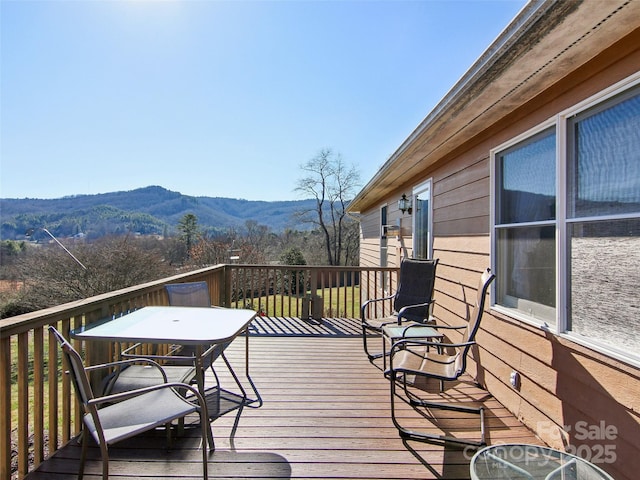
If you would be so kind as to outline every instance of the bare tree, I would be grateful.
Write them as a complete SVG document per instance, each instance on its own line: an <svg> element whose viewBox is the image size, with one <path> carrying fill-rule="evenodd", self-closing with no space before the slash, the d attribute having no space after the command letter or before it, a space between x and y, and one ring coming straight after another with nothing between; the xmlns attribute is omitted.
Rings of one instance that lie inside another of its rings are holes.
<svg viewBox="0 0 640 480"><path fill-rule="evenodd" d="M164 277L174 272L167 263L163 262L158 246L142 245L139 239L130 236L105 237L95 242L70 246L75 256L81 259L87 270L80 267L66 252L54 245L45 245L31 246L16 266L23 285L20 297L13 306L14 314L36 310L112 291Z"/></svg>
<svg viewBox="0 0 640 480"><path fill-rule="evenodd" d="M346 166L340 155L335 153L330 149L324 148L314 157L301 166L306 175L298 181L296 190L303 196L315 199L315 208L311 210L301 211L298 216L301 221L314 224L323 234L326 257L329 265L339 265L346 262L343 249L345 236L345 231L350 223L356 223L347 216L346 208L360 182L359 172L352 166Z"/></svg>

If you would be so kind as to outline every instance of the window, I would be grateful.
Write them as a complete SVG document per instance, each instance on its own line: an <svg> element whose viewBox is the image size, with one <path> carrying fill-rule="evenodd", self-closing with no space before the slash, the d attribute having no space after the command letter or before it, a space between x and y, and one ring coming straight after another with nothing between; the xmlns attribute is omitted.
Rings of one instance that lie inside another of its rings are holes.
<svg viewBox="0 0 640 480"><path fill-rule="evenodd" d="M414 223L413 230L413 258L429 259L432 255L431 234L431 180L420 185L413 190L413 198L412 202L413 208L413 219Z"/></svg>
<svg viewBox="0 0 640 480"><path fill-rule="evenodd" d="M640 349L640 307L636 286L640 284L640 127L640 74L635 77L548 122L525 136L492 151L493 233L492 243L494 268L499 278L494 298L496 307L518 318L553 327L558 332L595 347L636 360Z"/></svg>
<svg viewBox="0 0 640 480"><path fill-rule="evenodd" d="M497 292L497 303L524 313L534 318L550 323L555 321L556 314L555 283L556 279L555 256L556 247L555 230L556 209L555 180L556 161L555 156L555 129L548 129L495 155L497 204L496 227L496 261L500 279Z"/></svg>
<svg viewBox="0 0 640 480"><path fill-rule="evenodd" d="M388 248L387 225L388 225L387 218L387 206L385 205L380 208L380 266L385 268L388 264ZM384 297L390 292L389 284L388 272L384 271L381 274L381 284Z"/></svg>
<svg viewBox="0 0 640 480"><path fill-rule="evenodd" d="M567 121L567 217L568 272L571 282L568 294L569 310L566 327L569 331L595 339L604 344L638 350L640 346L640 307L637 290L640 280L640 171L640 89L635 88L572 117Z"/></svg>

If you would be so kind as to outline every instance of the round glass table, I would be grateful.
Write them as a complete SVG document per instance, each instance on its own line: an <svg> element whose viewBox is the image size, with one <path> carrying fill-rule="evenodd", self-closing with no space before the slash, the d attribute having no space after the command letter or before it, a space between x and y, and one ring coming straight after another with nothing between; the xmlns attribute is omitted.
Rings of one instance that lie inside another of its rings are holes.
<svg viewBox="0 0 640 480"><path fill-rule="evenodd" d="M471 480L498 480L502 479L517 480L614 480L611 476L595 465L580 457L557 450L541 446L521 444L503 444L486 447L478 451L473 457L470 464Z"/></svg>

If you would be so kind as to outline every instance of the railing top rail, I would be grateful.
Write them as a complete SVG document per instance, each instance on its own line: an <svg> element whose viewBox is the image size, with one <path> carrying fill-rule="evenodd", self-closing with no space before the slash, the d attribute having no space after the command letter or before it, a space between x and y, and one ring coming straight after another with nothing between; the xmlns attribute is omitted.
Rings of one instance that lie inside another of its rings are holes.
<svg viewBox="0 0 640 480"><path fill-rule="evenodd" d="M336 271L354 271L358 272L375 271L395 271L399 270L399 267L380 267L376 266L372 267L354 266L342 266L320 265L293 265L271 264L226 264L226 268L260 269L272 269L311 270L321 270L325 271L329 270Z"/></svg>
<svg viewBox="0 0 640 480"><path fill-rule="evenodd" d="M0 320L0 338L25 332L61 320L70 318L103 309L108 309L112 305L125 302L130 298L135 298L156 291L165 284L185 280L215 272L238 269L261 270L267 269L276 270L293 270L347 272L396 271L399 267L372 267L350 266L309 265L229 264L218 264L146 283L56 306ZM136 308L142 305L131 305Z"/></svg>
<svg viewBox="0 0 640 480"><path fill-rule="evenodd" d="M130 297L139 296L155 290L167 283L171 283L192 277L224 269L224 265L217 265L179 274L150 282L133 286L56 306L0 320L0 338L18 334L56 321L73 317L103 307L106 302L114 304L124 301Z"/></svg>

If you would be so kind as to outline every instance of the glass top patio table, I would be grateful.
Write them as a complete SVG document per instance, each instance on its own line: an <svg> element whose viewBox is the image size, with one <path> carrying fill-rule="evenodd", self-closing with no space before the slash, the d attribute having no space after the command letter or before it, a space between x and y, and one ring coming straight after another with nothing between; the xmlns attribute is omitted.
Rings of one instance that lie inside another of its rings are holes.
<svg viewBox="0 0 640 480"><path fill-rule="evenodd" d="M205 346L230 342L246 330L251 322L256 316L258 312L247 309L236 309L213 307L148 306L119 317L87 325L71 331L71 338L88 341L109 341L125 343L142 343L196 345L196 381L198 388L208 403L216 401L208 407L215 418L220 410L220 394L209 395L205 389L203 358ZM262 406L262 400L249 374L249 336L247 333L245 355L245 374L257 398L249 399L244 391L242 396L236 394L229 400L236 404L236 408L246 405Z"/></svg>
<svg viewBox="0 0 640 480"><path fill-rule="evenodd" d="M404 338L423 339L440 339L444 336L436 329L427 325L418 325L414 324L410 325L398 325L395 323L386 325L382 329L385 336L393 342L393 340Z"/></svg>
<svg viewBox="0 0 640 480"><path fill-rule="evenodd" d="M71 332L73 338L84 340L98 340L119 342L170 343L197 345L223 343L232 340L246 329L257 314L254 310L202 307L148 306L114 319L87 325Z"/></svg>
<svg viewBox="0 0 640 480"><path fill-rule="evenodd" d="M400 325L394 322L383 326L382 330L383 354L383 370L386 370L387 364L386 358L387 356L387 340L393 345L397 340L405 339L422 340L434 341L439 342L445 336L432 326L418 324Z"/></svg>
<svg viewBox="0 0 640 480"><path fill-rule="evenodd" d="M614 480L611 476L595 465L580 457L554 449L535 445L519 444L498 444L481 449L473 457L470 464L471 480L498 480L502 479L521 480Z"/></svg>

